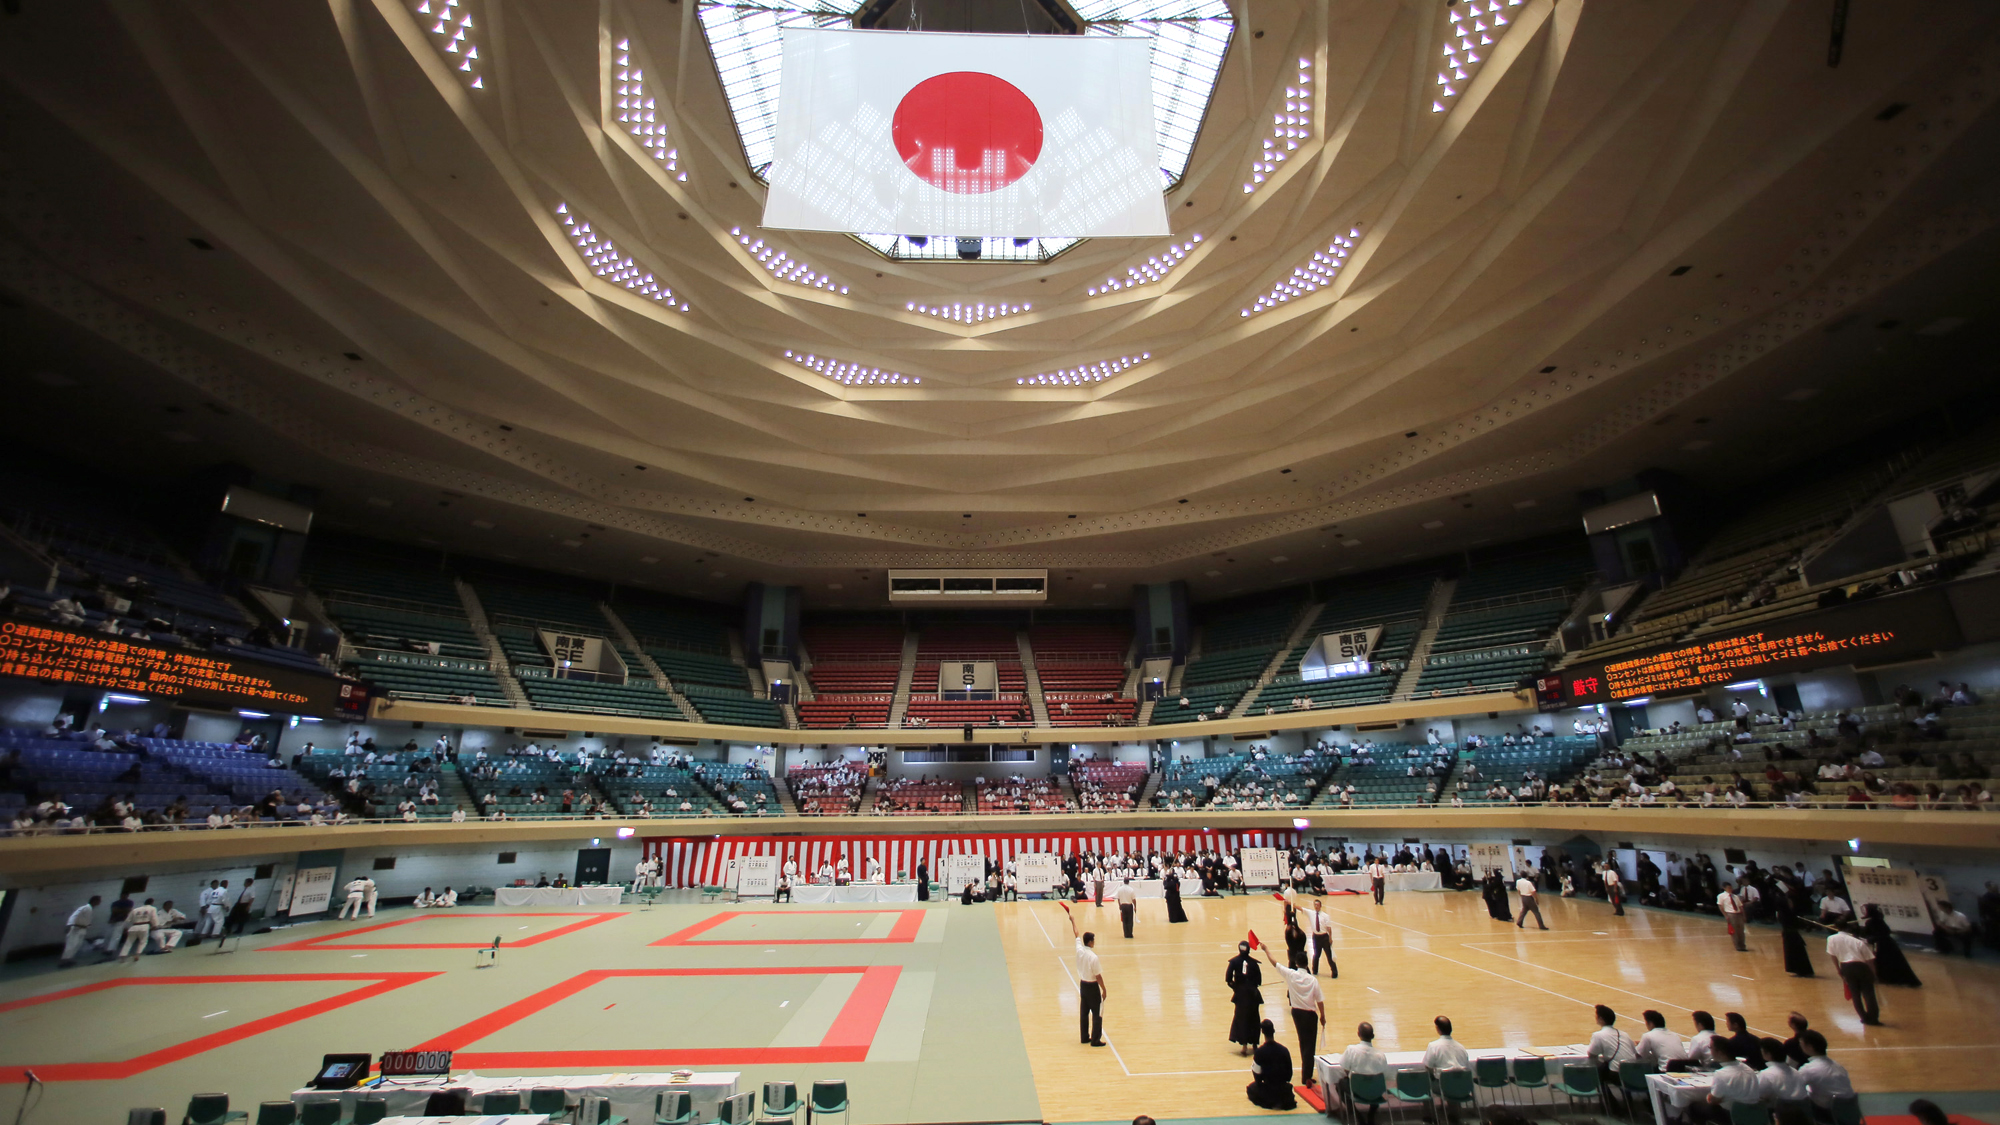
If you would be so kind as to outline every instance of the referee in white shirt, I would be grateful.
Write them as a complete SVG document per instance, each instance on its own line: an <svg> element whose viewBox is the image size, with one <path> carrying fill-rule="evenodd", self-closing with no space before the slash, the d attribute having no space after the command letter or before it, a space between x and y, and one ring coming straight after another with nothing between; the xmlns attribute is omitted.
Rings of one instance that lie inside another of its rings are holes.
<svg viewBox="0 0 2000 1125"><path fill-rule="evenodd" d="M1321 955L1324 954L1329 970L1329 979L1338 979L1338 969L1331 945L1331 924L1330 915L1324 911L1322 900L1315 897L1312 903L1312 909L1306 913L1305 922L1312 950L1311 972L1316 976Z"/></svg>
<svg viewBox="0 0 2000 1125"><path fill-rule="evenodd" d="M1108 990L1102 977L1101 962L1094 948L1095 932L1080 932L1073 914L1066 909L1065 913L1069 918L1076 940L1077 974L1079 990L1079 1014L1081 1042L1090 1046L1105 1047L1101 1007Z"/></svg>
<svg viewBox="0 0 2000 1125"><path fill-rule="evenodd" d="M1859 934L1859 926L1847 921L1827 940L1827 953L1835 960L1838 974L1846 985L1857 1013L1864 1025L1880 1025L1879 1006L1876 992L1875 956L1871 947Z"/></svg>
<svg viewBox="0 0 2000 1125"><path fill-rule="evenodd" d="M1375 905L1383 905L1385 894L1388 866L1379 857L1367 867L1367 873L1371 880L1371 886Z"/></svg>
<svg viewBox="0 0 2000 1125"><path fill-rule="evenodd" d="M1313 1085L1313 1063L1319 1031L1326 1023L1325 1000L1316 977L1311 971L1288 968L1279 964L1270 947L1266 945L1261 948L1274 969L1286 983L1292 1018L1299 1038L1301 1066L1305 1086Z"/></svg>

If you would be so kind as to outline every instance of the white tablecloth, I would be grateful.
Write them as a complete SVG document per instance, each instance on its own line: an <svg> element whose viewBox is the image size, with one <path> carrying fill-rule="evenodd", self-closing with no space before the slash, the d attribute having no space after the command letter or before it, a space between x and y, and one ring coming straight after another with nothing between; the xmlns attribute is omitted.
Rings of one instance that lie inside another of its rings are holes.
<svg viewBox="0 0 2000 1125"><path fill-rule="evenodd" d="M1546 1060L1549 1078L1553 1080L1561 1077L1561 1069L1564 1064L1574 1064L1584 1062L1587 1043L1562 1046L1492 1050L1468 1049L1473 1059L1503 1057L1508 1058L1511 1074L1514 1061L1532 1056L1541 1056ZM1325 1089L1333 1089L1343 1075L1342 1056L1338 1053L1317 1055L1315 1059L1316 1072ZM1386 1056L1392 1071L1414 1070L1423 1068L1424 1051L1409 1051L1388 1052ZM1391 1077L1390 1088L1394 1089L1394 1081Z"/></svg>
<svg viewBox="0 0 2000 1125"><path fill-rule="evenodd" d="M1385 890L1392 892L1436 890L1441 889L1441 879L1438 872L1390 872L1385 879ZM1328 891L1351 891L1365 894L1372 892L1372 882L1365 873L1345 873L1326 877L1324 882Z"/></svg>
<svg viewBox="0 0 2000 1125"><path fill-rule="evenodd" d="M1688 1106L1707 1099L1712 1083L1712 1075L1703 1072L1651 1073L1647 1077L1648 1094L1657 1125L1669 1125L1669 1106L1673 1107L1675 1116L1683 1115Z"/></svg>
<svg viewBox="0 0 2000 1125"><path fill-rule="evenodd" d="M549 1114L517 1114L476 1117L451 1117L395 1116L383 1119L386 1125L547 1125Z"/></svg>
<svg viewBox="0 0 2000 1125"><path fill-rule="evenodd" d="M795 885L792 889L792 901L799 903L866 903L917 902L915 883L893 884L856 883L843 886L818 884L814 885Z"/></svg>
<svg viewBox="0 0 2000 1125"><path fill-rule="evenodd" d="M499 887L495 889L496 905L509 907L573 905L620 905L625 889L620 886L589 886L564 888L544 887Z"/></svg>
<svg viewBox="0 0 2000 1125"><path fill-rule="evenodd" d="M615 1113L640 1123L652 1121L655 1097L668 1089L689 1089L696 1121L716 1119L718 1100L736 1094L740 1072L695 1073L687 1083L673 1083L668 1072L577 1075L509 1076L455 1076L447 1080L387 1080L396 1084L340 1090L301 1089L291 1095L295 1104L338 1100L342 1105L342 1119L352 1119L357 1098L368 1096L384 1097L390 1116L421 1115L431 1094L443 1089L463 1088L470 1091L468 1109L477 1111L481 1095L498 1091L519 1091L525 1106L530 1090L537 1087L560 1087L572 1104L585 1095L609 1098ZM471 1118L450 1118L459 1125L474 1125Z"/></svg>

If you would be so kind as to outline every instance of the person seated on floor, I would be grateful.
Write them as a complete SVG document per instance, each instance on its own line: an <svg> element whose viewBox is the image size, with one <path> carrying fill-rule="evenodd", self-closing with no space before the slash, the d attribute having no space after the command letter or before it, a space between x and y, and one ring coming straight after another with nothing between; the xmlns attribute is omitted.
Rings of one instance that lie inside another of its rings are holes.
<svg viewBox="0 0 2000 1125"><path fill-rule="evenodd" d="M413 900L412 907L420 909L426 909L432 907L435 901L430 888L426 886Z"/></svg>
<svg viewBox="0 0 2000 1125"><path fill-rule="evenodd" d="M1252 1080L1245 1090L1251 1103L1263 1109L1289 1111L1296 1108L1297 1100L1292 1085L1293 1063L1289 1048L1276 1041L1276 1028L1270 1019L1264 1019L1260 1024L1264 1042L1253 1052Z"/></svg>

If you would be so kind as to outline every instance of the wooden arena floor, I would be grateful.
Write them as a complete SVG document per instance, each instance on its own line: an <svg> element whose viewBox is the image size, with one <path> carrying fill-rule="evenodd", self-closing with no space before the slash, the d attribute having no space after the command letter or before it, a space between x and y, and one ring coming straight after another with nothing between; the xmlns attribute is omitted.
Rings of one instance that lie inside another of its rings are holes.
<svg viewBox="0 0 2000 1125"><path fill-rule="evenodd" d="M1166 925L1163 901L1141 901L1136 939L1120 938L1115 907L1075 909L1097 934L1110 988L1104 1050L1078 1044L1072 938L1056 902L880 908L703 904L687 891L653 908L385 911L372 923L321 921L245 938L238 953L189 948L129 965L12 965L0 983L0 1079L16 1084L25 1065L51 1080L28 1110L33 1121L120 1121L127 1106L162 1106L177 1120L191 1092L226 1090L239 1110L284 1097L313 1072L322 1053L457 1044L463 1069L490 1075L667 1070L699 1050L693 1069L740 1071L744 1090L771 1079L845 1078L851 1085L856 1123L984 1121L1124 1122L1143 1112L1161 1120L1258 1116L1242 1095L1248 1066L1224 1040L1231 1013L1223 967L1248 926L1275 940L1281 912L1269 896L1188 901L1189 924ZM1592 1003L1610 1003L1634 1033L1643 1008L1658 1008L1684 1033L1690 1008L1743 1012L1760 1031L1779 1032L1790 1009L1806 1012L1864 1091L2000 1090L2000 1077L1979 1062L2000 1048L2000 967L1913 953L1924 989L1883 989L1884 1027L1862 1029L1833 979L1795 980L1781 973L1775 930L1753 930L1751 953L1734 954L1718 922L1638 910L1618 919L1602 903L1547 902L1551 933L1522 932L1488 918L1478 895L1403 893L1378 908L1365 898L1329 898L1342 976L1330 989L1329 1047L1345 1047L1358 1020L1372 1020L1386 1049L1422 1047L1435 1014L1449 1014L1468 1048L1559 1045L1588 1037ZM508 942L495 969L475 969L472 949L499 934ZM1291 1039L1281 983L1266 983L1267 1009ZM835 1042L862 1046L827 1055Z"/></svg>
<svg viewBox="0 0 2000 1125"><path fill-rule="evenodd" d="M1601 902L1543 898L1550 932L1524 931L1490 918L1476 893L1402 893L1377 908L1369 897L1329 896L1341 977L1325 987L1332 1051L1352 1044L1357 1022L1372 1021L1385 1051L1420 1049L1434 1037L1433 1016L1451 1017L1457 1039L1470 1049L1583 1043L1594 1028L1592 1005L1608 1003L1634 1038L1644 1030L1638 1014L1656 1008L1685 1037L1691 1010L1740 1011L1758 1033L1785 1037L1786 1016L1797 1009L1828 1037L1831 1056L1848 1067L1858 1091L2000 1089L2000 1076L1981 1062L2000 1050L2000 972L1990 963L1911 953L1924 988L1880 988L1883 1027L1862 1026L1820 950L1817 979L1785 975L1776 928L1752 927L1746 953L1735 952L1719 921L1631 908L1620 918ZM1282 907L1266 895L1186 900L1189 923L1168 925L1163 901L1140 901L1134 940L1123 939L1115 906L1075 906L1080 925L1095 931L1111 1000L1105 1004L1107 1049L1079 1045L1073 940L1060 905L1037 902L996 906L1023 1032L1045 1115L1050 1121L1118 1121L1142 1112L1160 1119L1257 1115L1243 1095L1248 1066L1226 1039L1232 1010L1222 976L1247 928L1282 946ZM1266 1012L1297 1055L1282 983L1265 971Z"/></svg>

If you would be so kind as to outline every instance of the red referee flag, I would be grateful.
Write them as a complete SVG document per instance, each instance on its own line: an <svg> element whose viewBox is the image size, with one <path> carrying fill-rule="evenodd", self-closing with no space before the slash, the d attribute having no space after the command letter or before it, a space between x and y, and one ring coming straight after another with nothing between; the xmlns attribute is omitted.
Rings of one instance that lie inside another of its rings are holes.
<svg viewBox="0 0 2000 1125"><path fill-rule="evenodd" d="M1070 912L1070 907L1068 903L1058 899L1058 905L1068 913Z"/></svg>
<svg viewBox="0 0 2000 1125"><path fill-rule="evenodd" d="M1272 897L1276 900L1282 903L1287 901L1284 895L1280 892L1273 892Z"/></svg>
<svg viewBox="0 0 2000 1125"><path fill-rule="evenodd" d="M1247 931L1249 945L1254 950L1261 947L1261 942L1253 930Z"/></svg>

